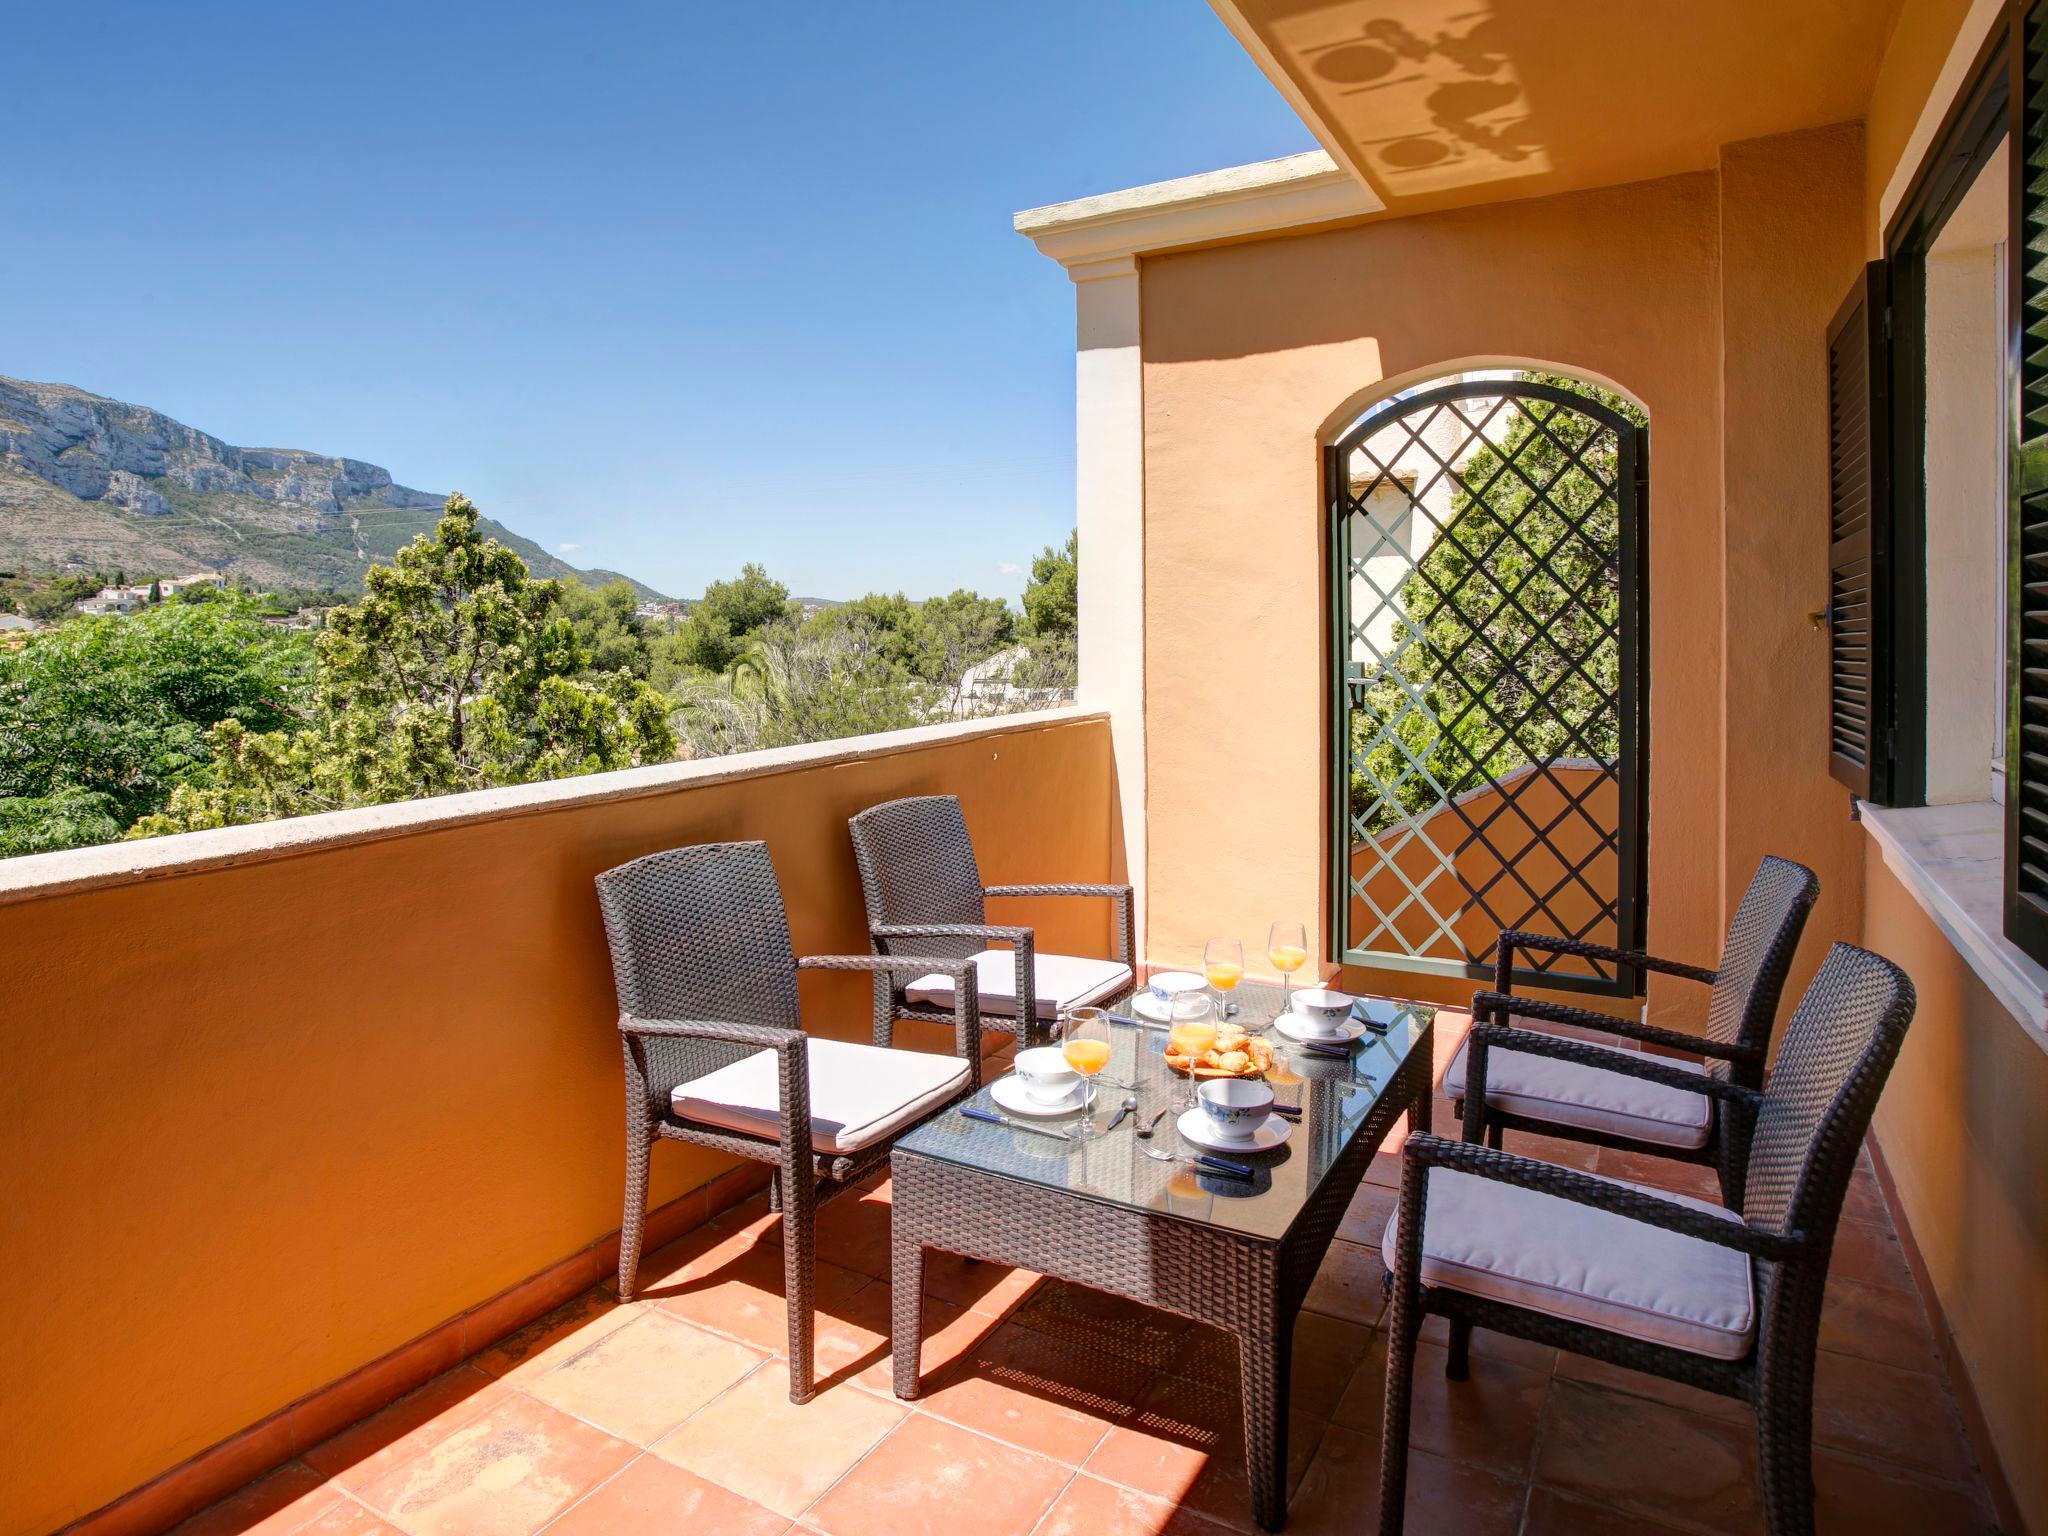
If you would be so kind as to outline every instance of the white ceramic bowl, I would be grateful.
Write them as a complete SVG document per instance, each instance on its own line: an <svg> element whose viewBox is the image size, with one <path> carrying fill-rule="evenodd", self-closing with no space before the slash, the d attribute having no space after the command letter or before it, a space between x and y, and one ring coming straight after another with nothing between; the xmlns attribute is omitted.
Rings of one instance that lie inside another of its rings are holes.
<svg viewBox="0 0 2048 1536"><path fill-rule="evenodd" d="M1313 988L1295 991L1291 995L1291 1008L1307 1025L1311 1031L1333 1036L1341 1034L1355 1000L1350 995L1327 989Z"/></svg>
<svg viewBox="0 0 2048 1536"><path fill-rule="evenodd" d="M1040 1104L1051 1105L1071 1097L1081 1081L1081 1075L1068 1064L1059 1046L1043 1046L1019 1052L1014 1059L1014 1067L1029 1097Z"/></svg>
<svg viewBox="0 0 2048 1536"><path fill-rule="evenodd" d="M1198 1099L1210 1127L1221 1137L1234 1140L1248 1139L1256 1126L1267 1118L1275 1098L1272 1088L1262 1080L1229 1078L1204 1081L1198 1090Z"/></svg>

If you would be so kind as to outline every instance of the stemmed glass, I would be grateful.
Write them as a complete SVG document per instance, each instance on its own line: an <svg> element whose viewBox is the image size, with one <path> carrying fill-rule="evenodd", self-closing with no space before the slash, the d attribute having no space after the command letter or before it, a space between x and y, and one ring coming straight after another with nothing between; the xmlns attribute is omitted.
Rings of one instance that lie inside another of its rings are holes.
<svg viewBox="0 0 2048 1536"><path fill-rule="evenodd" d="M1218 994L1218 1011L1225 1016L1237 1013L1237 1005L1230 1002L1227 995L1241 982L1244 972L1242 943L1235 939L1210 939L1205 946L1204 965L1205 980Z"/></svg>
<svg viewBox="0 0 2048 1536"><path fill-rule="evenodd" d="M1075 1009L1064 1020L1062 1031L1062 1050L1065 1061L1084 1079L1084 1104L1088 1085L1109 1063L1113 1049L1107 1015L1099 1009ZM1099 1134L1090 1117L1084 1113L1073 1130L1077 1139Z"/></svg>
<svg viewBox="0 0 2048 1536"><path fill-rule="evenodd" d="M1306 963L1307 953L1304 925L1298 922L1275 921L1269 930L1268 949L1269 962L1282 974L1283 992L1281 1013L1287 1013L1291 1007L1291 977Z"/></svg>
<svg viewBox="0 0 2048 1536"><path fill-rule="evenodd" d="M1215 1042L1217 1031L1214 1005L1204 992L1192 989L1174 995L1170 1007L1169 1046L1174 1053L1189 1060L1187 1095L1180 1107L1186 1109L1195 1107L1197 1100L1193 1061L1208 1051Z"/></svg>

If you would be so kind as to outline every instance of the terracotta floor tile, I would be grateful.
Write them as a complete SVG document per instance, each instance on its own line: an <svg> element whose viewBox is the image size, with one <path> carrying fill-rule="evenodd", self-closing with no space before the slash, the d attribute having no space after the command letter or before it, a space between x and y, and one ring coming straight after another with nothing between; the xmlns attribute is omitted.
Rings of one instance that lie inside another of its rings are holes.
<svg viewBox="0 0 2048 1536"><path fill-rule="evenodd" d="M289 1462L173 1528L173 1536L284 1536L299 1529L345 1498L343 1492L303 1462Z"/></svg>
<svg viewBox="0 0 2048 1536"><path fill-rule="evenodd" d="M984 1337L947 1369L935 1374L919 1403L923 1410L970 1429L1036 1452L1069 1466L1080 1466L1111 1426L1129 1417L1150 1380L1150 1372L1134 1371L1127 1360L1006 1323Z"/></svg>
<svg viewBox="0 0 2048 1536"><path fill-rule="evenodd" d="M1514 1536L1522 1510L1525 1489L1520 1480L1500 1477L1473 1466L1444 1460L1422 1451L1411 1451L1407 1469L1405 1536ZM1356 1536L1374 1530L1378 1519L1380 1462L1378 1448L1356 1433L1332 1426L1289 1505L1288 1536Z"/></svg>
<svg viewBox="0 0 2048 1536"><path fill-rule="evenodd" d="M994 1329L1004 1326L998 1319L969 1311L928 1295L922 1299L922 1320L920 1354L922 1380L929 1381ZM893 1395L893 1359L886 1354L853 1377L857 1384L884 1395ZM890 1293L885 1286L875 1301L886 1311Z"/></svg>
<svg viewBox="0 0 2048 1536"><path fill-rule="evenodd" d="M876 1367L888 1367L891 1344L891 1289L884 1281L868 1280L855 1293L818 1310L814 1324L814 1365L821 1385L860 1378ZM775 1350L775 1354L786 1355L786 1342Z"/></svg>
<svg viewBox="0 0 2048 1536"><path fill-rule="evenodd" d="M701 1410L652 1448L655 1454L792 1519L803 1512L906 1416L906 1408L847 1384L830 1388L801 1406L789 1403L787 1365L773 1360Z"/></svg>
<svg viewBox="0 0 2048 1536"><path fill-rule="evenodd" d="M294 1536L404 1536L400 1530L351 1497L344 1497L328 1507L322 1514L298 1529Z"/></svg>
<svg viewBox="0 0 2048 1536"><path fill-rule="evenodd" d="M1388 1222L1398 1204L1398 1187L1368 1182L1361 1184L1349 1204L1338 1228L1337 1237L1342 1240L1377 1252L1380 1248Z"/></svg>
<svg viewBox="0 0 2048 1536"><path fill-rule="evenodd" d="M1033 1536L1217 1536L1229 1529L1170 1502L1082 1475L1071 1482L1037 1528Z"/></svg>
<svg viewBox="0 0 2048 1536"><path fill-rule="evenodd" d="M581 1500L546 1528L549 1536L659 1536L671 1532L691 1532L698 1536L778 1536L789 1528L789 1519L701 1478L686 1469L653 1455L643 1455Z"/></svg>
<svg viewBox="0 0 2048 1536"><path fill-rule="evenodd" d="M1373 1347L1374 1335L1371 1328L1318 1313L1304 1312L1297 1317L1290 1366L1291 1399L1295 1409L1317 1419L1329 1419L1354 1374ZM1241 1390L1241 1349L1235 1336L1205 1325L1195 1324L1182 1335L1180 1347L1165 1369L1235 1397Z"/></svg>
<svg viewBox="0 0 2048 1536"><path fill-rule="evenodd" d="M1762 1517L1756 1490L1754 1439L1745 1428L1561 1378L1554 1380L1537 1451L1535 1480L1560 1492L1682 1527L1748 1536L1761 1529Z"/></svg>
<svg viewBox="0 0 2048 1536"><path fill-rule="evenodd" d="M651 1310L640 1303L620 1304L615 1293L601 1287L587 1291L498 1342L494 1347L475 1356L470 1363L486 1374L516 1384L535 1378L589 1347L595 1340Z"/></svg>
<svg viewBox="0 0 2048 1536"><path fill-rule="evenodd" d="M1561 1352L1551 1347L1518 1337L1483 1329L1476 1329L1471 1333L1469 1349L1472 1357L1495 1359L1547 1374L1556 1368ZM1438 1315L1432 1315L1424 1319L1419 1337L1425 1343L1448 1344L1448 1320Z"/></svg>
<svg viewBox="0 0 2048 1536"><path fill-rule="evenodd" d="M629 1444L520 1393L507 1391L485 1412L415 1458L389 1470L361 1490L363 1500L413 1536L480 1536L484 1533L532 1532L633 1459L636 1450Z"/></svg>
<svg viewBox="0 0 2048 1536"><path fill-rule="evenodd" d="M619 1328L606 1331L584 1348L526 1385L532 1395L637 1445L651 1444L760 1364L766 1356L741 1344L651 1312Z"/></svg>
<svg viewBox="0 0 2048 1536"><path fill-rule="evenodd" d="M1170 1501L1238 1529L1249 1529L1251 1516L1238 1398L1183 1378L1162 1375L1154 1380L1131 1419L1112 1427L1083 1469L1097 1477ZM1325 1423L1297 1413L1290 1415L1288 1441L1288 1483L1292 1488L1307 1470L1326 1429Z"/></svg>
<svg viewBox="0 0 2048 1536"><path fill-rule="evenodd" d="M1155 1368L1165 1366L1176 1356L1189 1320L1130 1300L1069 1283L1056 1281L1037 1286L1017 1310L1012 1320L1036 1331Z"/></svg>
<svg viewBox="0 0 2048 1536"><path fill-rule="evenodd" d="M899 1536L906 1531L973 1532L977 1536L1027 1536L1073 1475L1066 1467L945 1422L919 1414L900 1425L807 1512L806 1521L827 1536Z"/></svg>
<svg viewBox="0 0 2048 1536"><path fill-rule="evenodd" d="M1365 1177L1365 1182L1382 1188L1399 1190L1401 1177L1401 1164L1398 1156L1385 1151L1375 1153Z"/></svg>
<svg viewBox="0 0 2048 1536"><path fill-rule="evenodd" d="M1907 1369L1939 1373L1941 1363L1931 1326L1916 1292L1869 1285L1846 1279L1831 1279L1826 1290L1819 1337L1820 1348Z"/></svg>
<svg viewBox="0 0 2048 1536"><path fill-rule="evenodd" d="M819 1210L817 1217L818 1256L840 1266L878 1279L889 1279L891 1271L890 1204L885 1196L847 1191Z"/></svg>
<svg viewBox="0 0 2048 1536"><path fill-rule="evenodd" d="M384 1473L428 1449L492 1407L508 1389L467 1364L442 1375L410 1395L303 1453L300 1459L347 1490L358 1491Z"/></svg>
<svg viewBox="0 0 2048 1536"><path fill-rule="evenodd" d="M1913 1479L1896 1468L1820 1448L1815 1452L1816 1523L1821 1536L1993 1536L1997 1527L1982 1486L1956 1486Z"/></svg>
<svg viewBox="0 0 2048 1536"><path fill-rule="evenodd" d="M1559 1351L1556 1375L1626 1395L1649 1399L1681 1410L1746 1426L1754 1426L1754 1414L1747 1402L1566 1351Z"/></svg>
<svg viewBox="0 0 2048 1536"><path fill-rule="evenodd" d="M1424 1342L1417 1349L1412 1387L1410 1446L1517 1480L1527 1480L1550 1380L1544 1373L1474 1354L1467 1381L1453 1383L1444 1374L1448 1351ZM1385 1384L1385 1335L1378 1335L1370 1358L1359 1367L1334 1413L1335 1422L1360 1434L1377 1448L1384 1418Z"/></svg>
<svg viewBox="0 0 2048 1536"><path fill-rule="evenodd" d="M677 1319L726 1335L768 1352L787 1349L787 1319L782 1256L778 1247L768 1244L708 1274L662 1287L659 1307ZM868 1277L819 1261L814 1276L813 1303L821 1325L825 1315L838 1315L857 1293L871 1284Z"/></svg>
<svg viewBox="0 0 2048 1536"><path fill-rule="evenodd" d="M1636 1513L1622 1513L1599 1505L1565 1497L1548 1488L1536 1487L1531 1490L1520 1536L1684 1536L1679 1528L1651 1521Z"/></svg>
<svg viewBox="0 0 2048 1536"><path fill-rule="evenodd" d="M1953 1482L1976 1481L1975 1467L1947 1389L1936 1376L1897 1369L1853 1357L1821 1352L1815 1372L1814 1439L1817 1444L1868 1455L1903 1469L1917 1470Z"/></svg>
<svg viewBox="0 0 2048 1536"><path fill-rule="evenodd" d="M1594 1171L1606 1176L1688 1195L1719 1204L1721 1200L1720 1178L1711 1167L1676 1161L1647 1153L1601 1148L1594 1162Z"/></svg>
<svg viewBox="0 0 2048 1536"><path fill-rule="evenodd" d="M1839 1224L1830 1264L1830 1279L1845 1279L1910 1292L1914 1291L1912 1276L1896 1236L1887 1227L1844 1219Z"/></svg>
<svg viewBox="0 0 2048 1536"><path fill-rule="evenodd" d="M957 1255L927 1249L924 1261L924 1292L959 1307L991 1317L1003 1317L1033 1293L1041 1278L1029 1271L970 1260Z"/></svg>
<svg viewBox="0 0 2048 1536"><path fill-rule="evenodd" d="M1305 1309L1368 1327L1376 1326L1384 1315L1387 1299L1385 1272L1378 1249L1339 1239L1332 1244L1304 1302Z"/></svg>

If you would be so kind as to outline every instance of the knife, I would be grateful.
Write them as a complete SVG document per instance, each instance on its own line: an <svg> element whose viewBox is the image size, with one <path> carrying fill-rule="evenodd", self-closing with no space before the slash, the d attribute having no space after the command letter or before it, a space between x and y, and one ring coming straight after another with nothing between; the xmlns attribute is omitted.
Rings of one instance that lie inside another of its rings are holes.
<svg viewBox="0 0 2048 1536"><path fill-rule="evenodd" d="M960 1112L967 1118L1008 1128L1015 1131L1025 1131L1069 1142L1074 1139L1070 1133L1052 1128L1015 1120L1005 1116L971 1106L963 1106Z"/></svg>
<svg viewBox="0 0 2048 1536"><path fill-rule="evenodd" d="M1140 1017L1111 1012L1106 1015L1110 1022L1126 1026L1150 1029L1166 1029L1167 1025L1153 1022Z"/></svg>

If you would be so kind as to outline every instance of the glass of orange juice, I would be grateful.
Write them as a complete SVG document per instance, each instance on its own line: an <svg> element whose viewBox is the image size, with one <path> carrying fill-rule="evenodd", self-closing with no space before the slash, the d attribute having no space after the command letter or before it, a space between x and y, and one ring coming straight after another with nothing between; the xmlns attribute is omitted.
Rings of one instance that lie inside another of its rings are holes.
<svg viewBox="0 0 2048 1536"><path fill-rule="evenodd" d="M1208 1051L1215 1041L1217 1033L1214 1005L1206 993L1199 990L1188 990L1174 995L1170 1008L1169 1047L1175 1055L1196 1058ZM1181 1107L1190 1109L1196 1105L1196 1080L1191 1069L1188 1075L1188 1090Z"/></svg>
<svg viewBox="0 0 2048 1536"><path fill-rule="evenodd" d="M1242 943L1235 939L1210 939L1205 946L1204 965L1205 980L1218 994L1219 1012L1226 1016L1238 1012L1237 1005L1229 1001L1228 995L1241 981L1244 971Z"/></svg>
<svg viewBox="0 0 2048 1536"><path fill-rule="evenodd" d="M1091 1082L1109 1063L1113 1051L1108 1018L1102 1010L1093 1008L1074 1009L1067 1017L1062 1030L1062 1051L1067 1064L1083 1077L1084 1081ZM1079 1138L1099 1134L1091 1119L1083 1115L1074 1132Z"/></svg>
<svg viewBox="0 0 2048 1536"><path fill-rule="evenodd" d="M1289 998L1292 975L1306 963L1307 953L1304 925L1298 922L1275 921L1269 930L1268 953L1269 962L1282 974L1283 988L1282 1013L1287 1012L1291 1005Z"/></svg>

